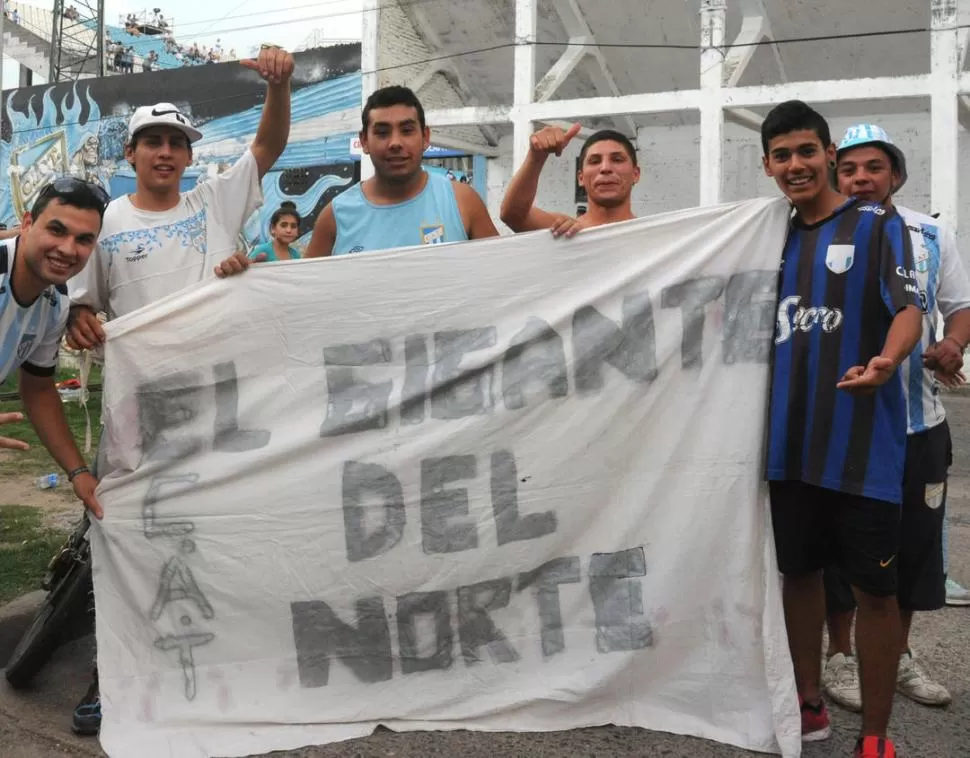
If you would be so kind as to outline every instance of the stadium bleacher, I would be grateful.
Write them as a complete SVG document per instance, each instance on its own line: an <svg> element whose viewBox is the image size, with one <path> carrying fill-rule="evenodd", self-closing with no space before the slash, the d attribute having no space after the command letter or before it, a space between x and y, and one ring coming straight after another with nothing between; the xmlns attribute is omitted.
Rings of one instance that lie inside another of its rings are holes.
<svg viewBox="0 0 970 758"><path fill-rule="evenodd" d="M187 66L205 64L205 60L191 60L184 52L181 62L175 54L167 50L164 36L160 34L148 34L134 35L127 32L123 26L105 24L106 36L111 43L120 43L126 49L131 47L134 59L134 72L142 71L144 60L154 51L158 58L155 69L163 70ZM11 0L4 3L8 11L17 10L20 17L20 25L47 41L51 40L53 25L53 15L52 10ZM65 36L64 44L75 44L82 50L87 49L94 44L97 25L94 20L81 20L74 24L75 28L71 30L71 41ZM108 42L106 41L105 52L110 62L108 68L114 68L112 57L108 52ZM183 51L190 47L182 45ZM108 73L121 73L115 71Z"/></svg>

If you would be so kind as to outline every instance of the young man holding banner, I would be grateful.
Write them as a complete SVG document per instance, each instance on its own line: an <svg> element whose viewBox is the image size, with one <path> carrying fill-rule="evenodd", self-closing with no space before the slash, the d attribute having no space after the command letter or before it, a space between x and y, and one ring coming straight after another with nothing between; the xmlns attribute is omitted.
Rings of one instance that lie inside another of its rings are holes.
<svg viewBox="0 0 970 758"><path fill-rule="evenodd" d="M946 575L943 551L947 470L952 456L950 435L940 397L940 382L949 386L962 384L963 351L970 340L970 280L962 264L953 229L932 217L895 205L906 224L914 252L916 279L926 298L922 341L900 367L907 399L907 440L898 565L902 644L898 664L897 691L922 704L944 706L952 700L946 688L934 681L920 659L914 657L909 647L909 635L914 612L942 609L947 599ZM907 180L906 158L882 128L869 124L851 126L837 149L837 178L841 192L892 209L894 196ZM857 661L852 654L850 633L856 604L848 584L836 568L826 568L825 581L829 636L828 658L823 674L824 691L837 703L854 711L862 708ZM945 338L936 340L938 318L944 318Z"/></svg>
<svg viewBox="0 0 970 758"><path fill-rule="evenodd" d="M179 183L193 156L192 144L203 136L177 107L166 102L137 108L129 121L126 157L136 173L136 193L113 200L108 207L97 250L82 273L70 281L71 313L68 327L70 344L81 349L96 349L106 338L96 314L104 310L110 319L122 317L212 275L225 276L241 272L251 264L245 253L234 253L238 235L247 218L262 203L261 180L285 149L290 129L290 80L294 67L293 56L276 46L263 45L257 60L240 61L243 66L256 71L268 83L265 104L254 142L227 172L182 194ZM94 681L74 712L73 727L78 734L97 735L102 719L96 671Z"/></svg>
<svg viewBox="0 0 970 758"><path fill-rule="evenodd" d="M59 348L66 326L68 310L66 282L86 265L96 243L108 197L100 187L73 177L61 177L44 186L14 237L0 243L0 383L19 369L19 394L26 412L40 439L54 460L64 469L75 493L93 515L100 518L101 508L95 494L97 481L88 468L71 432L55 382ZM25 450L27 443L0 435L0 450ZM19 413L1 413L0 424L19 422L24 417Z"/></svg>
<svg viewBox="0 0 970 758"><path fill-rule="evenodd" d="M472 187L425 171L421 161L430 144L430 129L426 126L424 109L415 94L406 87L392 86L375 91L368 99L362 113L361 145L373 162L375 175L336 197L319 216L304 257L310 258L429 244L440 244L498 236L497 231L482 200Z"/></svg>
<svg viewBox="0 0 970 758"><path fill-rule="evenodd" d="M825 612L821 569L834 562L851 584L858 606L857 644L861 660L863 703L862 732L854 753L859 758L895 758L894 744L886 738L894 691L899 650L899 616L895 593L906 426L905 399L898 367L910 354L921 336L922 313L909 236L901 219L893 210L843 196L829 186L829 171L835 164L835 149L823 116L798 100L774 107L762 124L763 165L796 209L779 276L777 326L771 384L767 475L779 567L784 576L782 597L802 716L802 735L806 742L829 737L830 721L820 693L822 630Z"/></svg>
<svg viewBox="0 0 970 758"><path fill-rule="evenodd" d="M612 130L602 130L591 135L583 145L580 156L580 169L576 180L586 191L589 203L588 211L578 219L567 215L549 212L534 206L541 171L550 155L559 156L581 129L579 124L575 124L567 131L551 125L542 129L530 137L530 152L508 186L501 208L501 220L516 233L550 228L554 236L572 237L581 229L634 219L631 203L632 190L641 177L635 147L623 134Z"/></svg>

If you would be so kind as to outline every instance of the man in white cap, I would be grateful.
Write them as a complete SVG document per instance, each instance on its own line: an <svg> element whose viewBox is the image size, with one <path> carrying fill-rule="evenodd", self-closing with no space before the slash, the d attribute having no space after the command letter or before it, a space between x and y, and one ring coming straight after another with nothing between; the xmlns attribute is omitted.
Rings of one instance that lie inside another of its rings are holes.
<svg viewBox="0 0 970 758"><path fill-rule="evenodd" d="M925 705L947 705L951 699L947 689L932 679L923 663L909 649L909 634L914 611L938 610L946 603L970 605L966 591L946 576L944 535L947 470L951 461L951 440L939 394L940 383L950 386L962 383L963 352L970 341L970 280L963 266L952 227L934 218L897 205L896 209L907 225L912 241L915 271L907 273L907 286L918 287L925 311L922 340L900 367L907 403L907 439L898 555L898 598L902 628L902 646L897 675L897 691ZM836 178L841 193L893 208L893 196L907 180L905 156L882 128L868 123L850 127L837 149ZM826 600L830 643L822 681L825 692L836 702L852 711L862 709L857 660L852 654L850 634L855 603L851 590L836 570L825 569ZM941 316L944 322L944 338L937 342L937 324Z"/></svg>
<svg viewBox="0 0 970 758"><path fill-rule="evenodd" d="M261 180L283 152L289 136L291 114L290 81L294 67L293 56L275 45L263 45L257 59L240 61L242 66L256 71L268 84L262 115L253 143L231 169L187 192L180 192L180 181L193 156L192 145L203 135L174 104L162 103L137 108L129 121L126 157L136 173L136 193L115 199L108 206L96 251L82 272L68 283L71 306L68 341L74 348L97 349L106 337L96 314L105 312L109 320L124 316L212 275L225 276L245 271L250 262L244 253L237 253L237 238L247 217L262 203ZM98 734L101 715L97 675L90 689L75 710L73 727L78 734Z"/></svg>
<svg viewBox="0 0 970 758"><path fill-rule="evenodd" d="M237 273L248 265L245 255L235 256L238 235L246 219L262 203L261 180L285 148L290 127L290 80L294 65L292 56L276 46L264 46L257 61L240 61L243 66L258 71L268 84L262 116L252 145L229 171L182 194L179 181L192 160L192 144L203 136L173 104L163 103L137 108L129 123L126 157L136 173L136 193L113 200L107 210L97 252L82 273L68 284L72 305L69 329L71 339L80 348L91 349L102 343L105 336L95 315L104 310L112 320L198 282L215 269L217 274Z"/></svg>

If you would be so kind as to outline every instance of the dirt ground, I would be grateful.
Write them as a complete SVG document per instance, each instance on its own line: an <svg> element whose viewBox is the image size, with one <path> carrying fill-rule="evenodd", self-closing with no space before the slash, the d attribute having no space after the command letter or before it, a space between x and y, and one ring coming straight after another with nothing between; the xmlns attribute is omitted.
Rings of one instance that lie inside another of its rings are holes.
<svg viewBox="0 0 970 758"><path fill-rule="evenodd" d="M0 475L0 503L7 505L23 505L37 507L44 511L43 526L59 531L69 531L80 515L80 505L67 481L60 483L56 489L40 490L35 486L35 477L24 474ZM4 456L0 455L0 466ZM9 455L8 451L2 452Z"/></svg>

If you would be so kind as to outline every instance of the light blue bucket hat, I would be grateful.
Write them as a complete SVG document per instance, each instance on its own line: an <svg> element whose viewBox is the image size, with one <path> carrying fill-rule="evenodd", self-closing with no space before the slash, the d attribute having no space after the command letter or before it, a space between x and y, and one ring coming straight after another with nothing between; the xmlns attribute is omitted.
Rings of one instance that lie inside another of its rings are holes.
<svg viewBox="0 0 970 758"><path fill-rule="evenodd" d="M893 192L897 192L905 183L908 177L905 157L902 152L893 142L886 131L877 125L869 124L857 124L848 128L836 150L837 156L847 150L868 145L875 145L886 151L894 160L896 168L901 176L898 185L894 187Z"/></svg>

